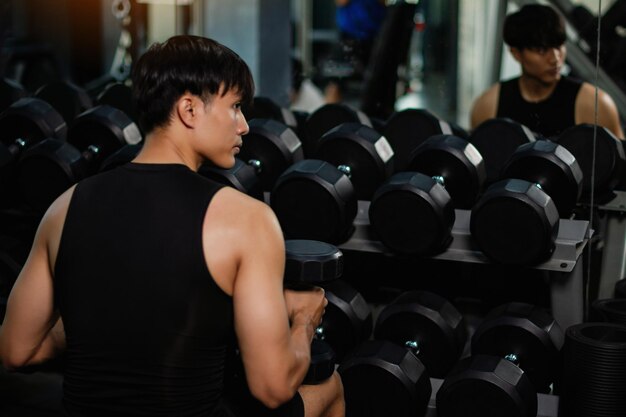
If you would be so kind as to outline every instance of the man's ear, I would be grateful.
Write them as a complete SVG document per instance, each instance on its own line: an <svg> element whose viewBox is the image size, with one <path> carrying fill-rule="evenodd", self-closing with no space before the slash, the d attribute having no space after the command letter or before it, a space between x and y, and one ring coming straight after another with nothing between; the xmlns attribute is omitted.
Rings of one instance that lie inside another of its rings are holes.
<svg viewBox="0 0 626 417"><path fill-rule="evenodd" d="M521 49L514 47L510 47L509 50L514 59L518 62L521 62Z"/></svg>
<svg viewBox="0 0 626 417"><path fill-rule="evenodd" d="M198 114L197 101L198 101L193 95L185 94L180 97L176 104L175 110L176 112L176 117L186 126L190 128L194 127L195 125Z"/></svg>

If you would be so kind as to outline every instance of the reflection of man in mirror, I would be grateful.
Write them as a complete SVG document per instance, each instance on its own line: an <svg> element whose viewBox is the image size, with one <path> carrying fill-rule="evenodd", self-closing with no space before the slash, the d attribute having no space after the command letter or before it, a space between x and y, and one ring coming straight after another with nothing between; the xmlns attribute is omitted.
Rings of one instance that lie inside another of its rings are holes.
<svg viewBox="0 0 626 417"><path fill-rule="evenodd" d="M584 123L595 123L595 86L561 74L566 55L565 41L566 37L563 18L553 9L548 6L534 4L524 6L518 11L507 16L504 23L503 37L513 57L521 66L521 76L495 84L480 96L474 103L471 114L471 128L473 129L486 120L495 117L507 117L525 125L535 132L547 137L553 137L572 125ZM598 89L598 124L607 128L620 138L624 138L616 106L612 98L604 91Z"/></svg>

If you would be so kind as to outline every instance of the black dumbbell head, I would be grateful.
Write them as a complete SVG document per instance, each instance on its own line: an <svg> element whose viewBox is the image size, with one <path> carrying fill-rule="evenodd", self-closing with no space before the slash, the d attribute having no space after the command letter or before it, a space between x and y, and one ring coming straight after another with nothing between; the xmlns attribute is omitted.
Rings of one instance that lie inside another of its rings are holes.
<svg viewBox="0 0 626 417"><path fill-rule="evenodd" d="M424 415L432 392L429 376L424 366L416 356L407 349L390 342L377 340L364 342L352 352L340 366L338 370L341 376L344 389L347 416L380 416L411 417Z"/></svg>
<svg viewBox="0 0 626 417"><path fill-rule="evenodd" d="M369 209L369 217L371 226L379 240L388 248L394 252L401 254L414 255L429 255L444 251L451 241L451 232L455 219L455 213L451 198L446 189L431 177L415 172L401 172L395 174L382 185L373 196Z"/></svg>
<svg viewBox="0 0 626 417"><path fill-rule="evenodd" d="M290 166L304 158L300 140L289 126L275 120L267 119L254 119L249 122L249 132L243 139L243 145L238 157L245 162L258 162L259 169L258 174L264 191L270 191L279 176Z"/></svg>
<svg viewBox="0 0 626 417"><path fill-rule="evenodd" d="M291 166L278 179L271 193L271 206L276 214L286 238L291 239L312 239L336 244L347 240L353 229L352 224L357 212L357 203L355 191L351 181L345 174L327 162L316 160L303 160Z"/></svg>
<svg viewBox="0 0 626 417"><path fill-rule="evenodd" d="M408 167L412 151L432 136L444 134L454 134L451 125L445 121L440 119L432 113L424 109L408 109L394 113L387 121L384 128L383 133L391 145L394 151L394 162L395 172L405 171Z"/></svg>
<svg viewBox="0 0 626 417"><path fill-rule="evenodd" d="M554 382L560 368L560 351L563 344L564 336L562 329L553 317L542 308L524 303L509 303L498 307L490 312L475 332L472 338L472 354L483 354L497 356L503 358L508 355L513 354L517 357L518 365L527 375L538 391L546 391L550 384Z"/></svg>
<svg viewBox="0 0 626 417"><path fill-rule="evenodd" d="M53 106L62 116L68 125L78 115L92 107L93 103L90 97L86 91L70 81L58 81L43 85L36 91L34 96L47 102Z"/></svg>
<svg viewBox="0 0 626 417"><path fill-rule="evenodd" d="M123 146L128 144L133 145L142 142L142 136L136 124L122 111L106 105L100 105L88 110L77 117L71 125L68 134L68 142L72 144L83 152L91 146L98 146L101 154L108 156Z"/></svg>
<svg viewBox="0 0 626 417"><path fill-rule="evenodd" d="M373 328L371 309L361 294L355 289L343 280L336 280L322 284L328 303L320 328L323 333L317 335L332 346L338 361L342 361L348 352L370 337Z"/></svg>
<svg viewBox="0 0 626 417"><path fill-rule="evenodd" d="M368 116L364 113L346 104L333 103L324 105L319 108L308 117L304 127L304 134L301 139L304 147L304 154L306 158L312 158L316 151L318 143L323 135L332 129L344 123L357 123L372 127L372 124Z"/></svg>
<svg viewBox="0 0 626 417"><path fill-rule="evenodd" d="M343 123L324 134L320 140L314 158L326 161L337 167L348 167L350 171L350 179L354 186L358 200L370 200L376 190L393 172L393 151L386 138L372 128L358 123Z"/></svg>
<svg viewBox="0 0 626 417"><path fill-rule="evenodd" d="M626 298L626 279L620 279L615 285L615 297L618 298Z"/></svg>
<svg viewBox="0 0 626 417"><path fill-rule="evenodd" d="M559 227L559 216L556 206L548 194L543 191L535 184L527 181L515 179L508 179L496 183L490 186L473 208L470 220L470 230L474 241L479 249L489 258L497 263L517 265L532 265L543 261L549 257L554 250Z"/></svg>
<svg viewBox="0 0 626 417"><path fill-rule="evenodd" d="M47 139L31 147L25 151L18 164L16 177L19 191L23 199L33 208L39 212L44 212L55 199L74 184L86 176L86 166L80 152L70 144L56 139Z"/></svg>
<svg viewBox="0 0 626 417"><path fill-rule="evenodd" d="M122 111L136 123L138 122L138 117L132 98L132 88L120 82L114 82L107 85L101 93L97 95L96 102L99 105L107 105Z"/></svg>
<svg viewBox="0 0 626 417"><path fill-rule="evenodd" d="M486 355L474 355L460 361L445 379L436 396L437 416L442 417L465 417L469 416L492 417L537 417L537 394L532 384L524 372L517 366L505 359Z"/></svg>
<svg viewBox="0 0 626 417"><path fill-rule="evenodd" d="M319 284L328 281L334 280L340 277L343 271L343 254L336 246L323 242L311 240L285 240L286 255L285 276L285 282L293 282L315 284Z"/></svg>
<svg viewBox="0 0 626 417"><path fill-rule="evenodd" d="M422 291L410 291L404 293L384 308L380 313L376 323L374 335L376 339L388 340L405 347L414 346L418 351L417 355L432 377L443 378L451 369L458 360L464 348L466 337L465 323L462 316L454 306L445 299L433 293Z"/></svg>
<svg viewBox="0 0 626 417"><path fill-rule="evenodd" d="M198 173L203 176L212 180L232 187L259 200L264 201L263 189L259 178L254 167L235 157L235 165L229 169L225 169L217 167L207 161L200 166Z"/></svg>
<svg viewBox="0 0 626 417"><path fill-rule="evenodd" d="M61 140L65 140L67 132L67 126L61 115L48 103L40 99L34 98L22 98L13 104L0 115L0 141L9 147L16 139L21 139L34 143L47 138L55 138Z"/></svg>
<svg viewBox="0 0 626 417"><path fill-rule="evenodd" d="M487 184L491 184L502 178L501 173L502 168L518 147L524 144L530 143L536 140L535 136L527 127L508 118L496 118L487 120L476 127L469 136L469 140L483 157L486 170L486 180Z"/></svg>
<svg viewBox="0 0 626 417"><path fill-rule="evenodd" d="M134 145L126 145L105 159L100 166L99 172L107 171L130 162L136 157L141 149L143 144L139 143Z"/></svg>
<svg viewBox="0 0 626 417"><path fill-rule="evenodd" d="M12 80L4 78L0 80L0 113L3 111L16 101L20 99L28 96L28 92L18 83Z"/></svg>
<svg viewBox="0 0 626 417"><path fill-rule="evenodd" d="M553 200L559 212L560 218L566 218L570 216L582 192L583 174L574 156L565 148L553 142L542 140L522 145L517 149L502 169L502 179L513 178L521 179L538 184Z"/></svg>
<svg viewBox="0 0 626 417"><path fill-rule="evenodd" d="M408 170L418 172L431 176L438 176L442 177L446 189L450 195L455 208L466 209L471 208L482 189L486 176L484 162L480 154L473 145L464 139L451 135L437 135L428 139L412 152Z"/></svg>
<svg viewBox="0 0 626 417"><path fill-rule="evenodd" d="M595 196L599 198L611 193L620 180L623 173L626 158L621 141L617 138L606 128L589 124L581 124L567 129L560 134L556 141L573 155L577 161L583 173L583 196L588 197L591 192L592 186L595 187ZM594 148L594 137L595 139L595 151Z"/></svg>
<svg viewBox="0 0 626 417"><path fill-rule="evenodd" d="M269 119L277 121L295 130L298 126L296 118L292 111L281 106L271 99L267 97L258 96L253 98L252 103L244 105L242 111L246 119L249 121L256 119Z"/></svg>
<svg viewBox="0 0 626 417"><path fill-rule="evenodd" d="M303 384L310 385L316 385L321 383L328 379L334 372L335 368L335 353L329 344L324 341L313 339L311 346L311 361L306 375L303 381Z"/></svg>

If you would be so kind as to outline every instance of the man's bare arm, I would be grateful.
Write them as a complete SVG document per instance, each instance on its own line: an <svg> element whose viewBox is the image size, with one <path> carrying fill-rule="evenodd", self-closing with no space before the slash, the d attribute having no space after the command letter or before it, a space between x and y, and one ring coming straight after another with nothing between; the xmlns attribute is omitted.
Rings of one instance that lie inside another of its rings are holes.
<svg viewBox="0 0 626 417"><path fill-rule="evenodd" d="M470 129L474 129L485 121L496 117L500 84L495 84L478 97L474 102L470 115Z"/></svg>
<svg viewBox="0 0 626 417"><path fill-rule="evenodd" d="M621 125L617 108L611 96L599 88L598 93L598 113L597 121L598 125L605 127L611 131L618 138L624 140L624 133ZM583 83L576 99L576 113L575 118L576 124L587 123L592 124L596 124L595 87L588 83Z"/></svg>
<svg viewBox="0 0 626 417"><path fill-rule="evenodd" d="M53 270L62 228L73 189L61 196L49 209L42 220L37 232L30 254L11 292L3 325L0 329L0 356L6 369L10 369L40 363L57 355L65 346L65 337L63 323L55 309L53 291Z"/></svg>

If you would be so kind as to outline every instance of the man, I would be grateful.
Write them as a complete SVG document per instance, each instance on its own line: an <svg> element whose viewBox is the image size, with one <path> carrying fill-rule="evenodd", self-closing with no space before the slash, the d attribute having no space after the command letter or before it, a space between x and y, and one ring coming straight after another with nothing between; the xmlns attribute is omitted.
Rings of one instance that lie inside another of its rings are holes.
<svg viewBox="0 0 626 417"><path fill-rule="evenodd" d="M195 174L205 159L225 169L233 166L248 127L239 105L252 97L254 88L249 68L238 55L213 40L190 36L176 36L161 44L155 44L138 60L133 70L133 88L142 126L147 135L143 149L132 163L84 181L68 190L49 208L39 228L31 252L12 291L0 337L0 354L5 367L14 368L36 363L65 351L64 406L69 415L164 415L224 415L228 408L223 393L224 361L236 335L250 393L278 415L343 416L342 385L337 374L316 387L300 386L310 363L310 342L327 303L322 290L295 293L283 290L284 244L278 222L268 206L230 188L222 187Z"/></svg>
<svg viewBox="0 0 626 417"><path fill-rule="evenodd" d="M525 125L535 132L547 137L555 136L568 127L583 123L595 123L595 87L587 82L583 82L561 75L566 55L565 41L566 37L563 18L551 7L537 4L523 6L519 11L510 15L505 19L503 33L505 42L509 47L513 58L520 63L522 75L517 78L495 84L480 96L473 105L470 124L472 129L488 119L496 117L508 117ZM624 137L615 103L606 92L598 90L598 124L607 128L620 139Z"/></svg>

